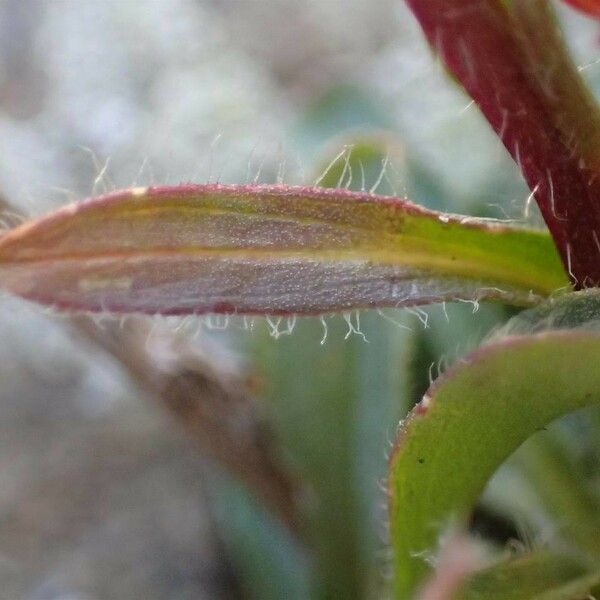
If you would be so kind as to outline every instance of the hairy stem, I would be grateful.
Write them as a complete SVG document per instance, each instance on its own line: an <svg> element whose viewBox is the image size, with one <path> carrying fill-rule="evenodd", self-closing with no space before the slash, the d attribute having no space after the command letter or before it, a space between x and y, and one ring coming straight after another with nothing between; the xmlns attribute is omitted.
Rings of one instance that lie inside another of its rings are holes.
<svg viewBox="0 0 600 600"><path fill-rule="evenodd" d="M566 269L577 288L600 284L600 181L598 177L600 121L596 104L591 101L567 56L554 22L545 2L518 0L503 2L499 0L407 0L431 44L479 107L518 165L534 195L557 246ZM526 33L534 13L538 24L552 34L533 41ZM562 84L566 78L574 82L570 87Z"/></svg>

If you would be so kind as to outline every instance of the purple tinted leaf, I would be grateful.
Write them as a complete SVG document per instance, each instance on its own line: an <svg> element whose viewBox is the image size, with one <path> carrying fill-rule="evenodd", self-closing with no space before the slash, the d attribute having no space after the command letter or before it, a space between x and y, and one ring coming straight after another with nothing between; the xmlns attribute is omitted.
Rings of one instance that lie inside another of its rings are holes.
<svg viewBox="0 0 600 600"><path fill-rule="evenodd" d="M29 299L65 309L173 314L204 313L310 314L370 307L395 306L455 298L497 298L525 305L568 283L549 237L542 232L508 227L498 223L438 214L398 199L345 191L281 186L231 186L211 185L144 188L127 190L75 204L13 230L0 239L0 283L5 289Z"/></svg>

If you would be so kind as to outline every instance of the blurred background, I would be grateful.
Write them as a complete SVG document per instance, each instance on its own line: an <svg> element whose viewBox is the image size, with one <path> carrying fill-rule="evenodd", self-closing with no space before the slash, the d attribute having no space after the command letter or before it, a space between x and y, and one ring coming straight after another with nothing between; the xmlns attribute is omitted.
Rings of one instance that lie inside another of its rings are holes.
<svg viewBox="0 0 600 600"><path fill-rule="evenodd" d="M311 319L189 319L64 317L14 298L0 298L0 598L43 600L235 598L385 598L389 578L384 489L386 458L398 422L440 371L512 314L500 305L451 304L419 310L365 312ZM401 0L0 0L0 227L5 228L71 201L123 187L150 184L276 182L348 186L404 196L435 209L539 223L520 175L469 99L447 79ZM580 514L598 513L597 418L574 416L514 458L491 482L471 526L492 547L546 543L569 538L569 528L558 517L572 485L585 486ZM595 22L562 8L558 14L580 71L600 95L600 32ZM560 474L552 493L538 490L549 472ZM363 181L343 166L359 160L366 167Z"/></svg>

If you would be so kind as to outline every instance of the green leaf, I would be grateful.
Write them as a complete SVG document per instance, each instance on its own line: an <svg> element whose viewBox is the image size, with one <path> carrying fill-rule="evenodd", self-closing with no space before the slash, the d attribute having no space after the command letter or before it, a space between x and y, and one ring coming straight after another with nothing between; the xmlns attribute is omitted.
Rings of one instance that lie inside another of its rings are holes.
<svg viewBox="0 0 600 600"><path fill-rule="evenodd" d="M294 129L293 137L303 155L312 160L316 153L323 150L323 145L339 135L358 131L389 130L393 123L389 108L370 93L359 87L347 84L336 84L330 88L308 107Z"/></svg>
<svg viewBox="0 0 600 600"><path fill-rule="evenodd" d="M414 333L410 328L413 316L390 311L378 315L373 311L316 319L300 319L292 335L273 339L253 337L251 354L264 378L271 424L290 463L289 468L308 489L304 506L305 540L313 553L316 574L310 598L361 598L382 596L382 586L390 587L380 576L379 553L383 546L380 536L385 496L381 484L386 472L385 452L398 421L408 411L409 361ZM368 188L377 182L387 150L380 136L362 136L348 141L347 151L336 160L327 160L322 168L329 167L321 179L321 186L335 186L341 177L344 185Z"/></svg>
<svg viewBox="0 0 600 600"><path fill-rule="evenodd" d="M363 192L372 190L380 195L397 195L407 174L405 164L404 151L401 145L392 137L381 132L337 137L331 147L337 149L342 148L332 161L329 157L335 152L329 151L327 159L320 163L316 179L321 187L334 188L344 187Z"/></svg>
<svg viewBox="0 0 600 600"><path fill-rule="evenodd" d="M398 596L403 599L427 574L429 567L423 556L436 551L438 537L453 520L463 521L496 468L529 437L555 419L567 413L600 401L600 371L596 368L600 353L600 332L595 328L600 310L600 292L592 290L564 296L514 318L502 333L459 362L435 382L401 427L390 463L389 485L392 537L394 546Z"/></svg>
<svg viewBox="0 0 600 600"><path fill-rule="evenodd" d="M454 298L498 298L518 304L532 303L568 283L553 245L547 233L506 226L498 223L435 213L400 199L346 191L282 186L232 186L211 185L144 188L126 190L67 207L15 229L0 238L0 281L3 288L23 297L60 308L99 311L181 314L206 312L245 313L312 314L369 307L396 306Z"/></svg>
<svg viewBox="0 0 600 600"><path fill-rule="evenodd" d="M600 572L579 559L566 555L559 555L541 551L529 555L499 563L472 576L461 592L456 596L456 600L572 600L576 598L586 598L593 586L600 582Z"/></svg>

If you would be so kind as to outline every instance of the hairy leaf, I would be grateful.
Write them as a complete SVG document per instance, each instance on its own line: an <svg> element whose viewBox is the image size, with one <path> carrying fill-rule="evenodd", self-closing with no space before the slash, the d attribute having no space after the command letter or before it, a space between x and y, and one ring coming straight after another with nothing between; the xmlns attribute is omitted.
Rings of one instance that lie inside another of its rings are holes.
<svg viewBox="0 0 600 600"><path fill-rule="evenodd" d="M510 14L514 21L514 27L527 58L529 71L538 82L549 111L549 119L560 133L569 151L579 158L580 171L598 172L600 168L600 110L596 100L580 75L570 57L560 29L548 0L510 1ZM595 2L597 11L600 7L600 2Z"/></svg>
<svg viewBox="0 0 600 600"><path fill-rule="evenodd" d="M131 189L71 205L15 229L0 238L0 286L23 297L63 309L174 314L210 312L233 313L311 314L377 306L395 306L455 298L498 298L518 304L530 303L568 283L548 234L492 222L435 213L400 199L346 191L282 186L236 186L206 185Z"/></svg>
<svg viewBox="0 0 600 600"><path fill-rule="evenodd" d="M515 318L501 334L463 359L437 380L401 427L390 463L389 485L392 537L395 548L398 597L402 598L422 580L429 567L424 557L436 551L437 539L451 521L465 519L490 477L501 463L529 437L559 416L600 401L600 371L596 368L600 353L600 332L595 328L600 311L600 292L591 290L565 296Z"/></svg>

